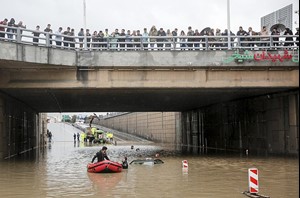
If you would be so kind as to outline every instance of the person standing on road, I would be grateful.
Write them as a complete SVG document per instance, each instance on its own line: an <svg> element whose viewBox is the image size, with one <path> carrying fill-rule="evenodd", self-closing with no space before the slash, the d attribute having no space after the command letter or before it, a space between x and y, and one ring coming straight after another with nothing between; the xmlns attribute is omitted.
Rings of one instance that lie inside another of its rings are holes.
<svg viewBox="0 0 300 198"><path fill-rule="evenodd" d="M75 132L73 136L74 138L74 142L76 142L76 136Z"/></svg>
<svg viewBox="0 0 300 198"><path fill-rule="evenodd" d="M77 140L79 143L80 139L80 135L81 134L77 133Z"/></svg>
<svg viewBox="0 0 300 198"><path fill-rule="evenodd" d="M52 138L52 134L50 130L48 135L49 139L49 142L51 142Z"/></svg>

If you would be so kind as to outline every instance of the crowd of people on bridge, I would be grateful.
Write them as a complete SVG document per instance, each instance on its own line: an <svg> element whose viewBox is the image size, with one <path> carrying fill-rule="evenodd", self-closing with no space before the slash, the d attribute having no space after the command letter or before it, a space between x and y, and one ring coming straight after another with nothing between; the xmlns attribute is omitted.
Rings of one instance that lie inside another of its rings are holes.
<svg viewBox="0 0 300 198"><path fill-rule="evenodd" d="M199 50L205 48L213 49L216 48L220 49L228 47L228 32L226 28L223 33L219 28L215 30L211 28L206 28L200 31L189 26L186 32L182 30L179 32L177 28L173 30L161 28L157 29L154 24L150 29L144 28L142 32L139 30L129 30L121 29L121 32L117 28L110 33L108 29L90 32L90 30L81 28L77 34L73 28L67 27L65 30L60 26L54 34L49 23L42 32L38 24L32 34L33 35L32 42L36 45L38 45L40 36L49 34L49 44L52 46L71 49L82 49L85 47L88 49L101 50L111 49L120 50L137 50L141 49L146 50L155 48L155 44L158 50L171 49L179 45L182 50L186 49L190 50L194 49ZM260 31L253 31L251 26L246 32L241 25L236 34L235 34L230 31L232 45L237 36L239 46L244 47L249 47L253 50L255 46L269 46L271 38L274 47L281 45L286 46L299 46L299 28L296 28L296 38L288 37L294 35L290 28L285 28L283 35L285 35L283 45L279 40L281 33L275 26L270 33L264 25ZM0 21L0 40L13 40L16 33L16 28L25 29L26 27L21 20L17 25L12 17L10 21L6 18L2 21ZM85 36L87 40L87 46L84 45L84 40ZM260 35L260 37L255 37L256 35Z"/></svg>

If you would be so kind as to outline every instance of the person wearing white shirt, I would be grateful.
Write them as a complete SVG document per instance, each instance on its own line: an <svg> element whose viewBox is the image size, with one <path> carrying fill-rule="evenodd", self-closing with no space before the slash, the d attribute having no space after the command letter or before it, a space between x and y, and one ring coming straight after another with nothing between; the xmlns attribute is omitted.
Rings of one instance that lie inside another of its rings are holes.
<svg viewBox="0 0 300 198"><path fill-rule="evenodd" d="M62 42L62 27L59 27L58 31L55 32L56 36L55 38L56 44L57 46L61 46Z"/></svg>

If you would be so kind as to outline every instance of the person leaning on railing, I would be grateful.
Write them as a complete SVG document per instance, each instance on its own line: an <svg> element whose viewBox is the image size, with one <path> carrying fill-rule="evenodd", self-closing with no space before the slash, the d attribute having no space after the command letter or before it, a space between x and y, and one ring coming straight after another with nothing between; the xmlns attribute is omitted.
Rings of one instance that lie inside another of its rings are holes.
<svg viewBox="0 0 300 198"><path fill-rule="evenodd" d="M157 38L157 44L158 50L163 50L164 44L164 42L167 40L163 38ZM166 32L162 29L164 28L160 28L160 30L158 32L158 36L161 37L165 37L166 36Z"/></svg>
<svg viewBox="0 0 300 198"><path fill-rule="evenodd" d="M8 21L8 19L6 18L2 21L0 21L0 34L0 38L5 38L5 32L4 34L5 31L5 27L2 27L1 25L6 26Z"/></svg>
<svg viewBox="0 0 300 198"><path fill-rule="evenodd" d="M197 50L201 50L199 49L200 45L201 39L198 37L202 35L200 33L197 28L196 30L195 28L194 36L197 38L194 38L194 46L196 49Z"/></svg>
<svg viewBox="0 0 300 198"><path fill-rule="evenodd" d="M144 33L143 31L142 38L143 46L144 50L148 50L148 39L149 35L147 31L147 28L144 28Z"/></svg>
<svg viewBox="0 0 300 198"><path fill-rule="evenodd" d="M222 42L221 31L218 27L216 30L216 32L215 36L218 36L214 39L216 39L215 47L218 48L222 47Z"/></svg>
<svg viewBox="0 0 300 198"><path fill-rule="evenodd" d="M297 36L295 42L298 47L299 47L299 28L296 28L296 32L295 35Z"/></svg>
<svg viewBox="0 0 300 198"><path fill-rule="evenodd" d="M15 19L13 18L11 18L7 25L10 26L6 29L7 34L7 38L9 39L13 39L13 34L11 33L16 33L16 29L10 28L9 27L15 27Z"/></svg>
<svg viewBox="0 0 300 198"><path fill-rule="evenodd" d="M36 27L36 30L32 32L33 36L34 36L33 41L34 44L32 44L37 46L38 44L36 43L39 43L40 27L38 24Z"/></svg>
<svg viewBox="0 0 300 198"><path fill-rule="evenodd" d="M247 36L246 41L248 41L248 45L252 51L254 49L255 45L256 45L258 44L254 41L257 41L257 38L252 37L258 35L258 33L254 31L253 31L252 27L249 27L248 30L248 38Z"/></svg>
<svg viewBox="0 0 300 198"><path fill-rule="evenodd" d="M104 47L103 41L104 43L104 34L102 30L101 29L98 33L97 38L98 36L98 40L100 43L99 45L101 49L102 51Z"/></svg>
<svg viewBox="0 0 300 198"><path fill-rule="evenodd" d="M155 26L153 25L150 30L149 32L149 36L152 37L156 37L158 34L158 32ZM156 43L156 38L150 38L150 44L151 50L153 50L154 46L155 41Z"/></svg>
<svg viewBox="0 0 300 198"><path fill-rule="evenodd" d="M180 34L180 40L179 38L180 44L180 46L181 50L185 50L185 49L187 46L186 41L187 43L186 35L184 31L182 30Z"/></svg>
<svg viewBox="0 0 300 198"><path fill-rule="evenodd" d="M212 31L208 31L208 42L209 48L214 48L215 46L216 39L215 38Z"/></svg>
<svg viewBox="0 0 300 198"><path fill-rule="evenodd" d="M80 44L79 45L81 50L83 48L83 44L84 38L83 39L84 35L84 30L82 27L78 33L79 39Z"/></svg>
<svg viewBox="0 0 300 198"><path fill-rule="evenodd" d="M110 42L111 42L110 47L112 50L117 50L117 45L118 37L115 32L112 32L109 38Z"/></svg>
<svg viewBox="0 0 300 198"><path fill-rule="evenodd" d="M86 29L86 36L87 44L87 48L90 48L91 35L89 29Z"/></svg>
<svg viewBox="0 0 300 198"><path fill-rule="evenodd" d="M268 46L269 37L269 33L265 25L264 27L263 25L262 29L263 30L261 30L259 35L262 36L261 39L262 43L261 41L260 46Z"/></svg>
<svg viewBox="0 0 300 198"><path fill-rule="evenodd" d="M170 30L171 29L167 29L166 35L168 38L166 40L167 43L165 45L166 49L170 49L171 47L172 40L172 36L173 36Z"/></svg>
<svg viewBox="0 0 300 198"><path fill-rule="evenodd" d="M254 48L258 50L273 49L298 49L299 43L299 30L297 27L297 32L294 36L291 30L287 28L284 35L280 35L273 33L269 35L267 29L263 28L264 30L260 32L260 35L256 36L256 33L250 27L245 41L244 41L246 49L254 50ZM124 50L133 50L133 44L135 45L137 50L145 49L149 49L147 41L159 41L157 47L155 47L156 42L151 42L152 49L167 50L177 49L176 48L172 48L173 42L178 39L168 31L168 35L153 36L148 34L146 28L144 31L145 35L136 34L136 37L132 37L129 30L126 36L117 37L118 40L114 43L112 41L102 42L106 45L116 44L123 47L123 43L125 45ZM46 46L51 43L50 32L47 35L47 30L41 32L38 25L36 30L30 30L21 28L22 26L18 27L14 26L14 27L3 25L7 20L1 21L1 22L0 30L2 41L5 37L6 31L8 28L18 30L15 34L16 40L13 42L19 42L24 44L20 38L25 37L33 38L31 44L38 45L40 38L39 39L40 34L45 34L46 38L41 39L46 41ZM198 49L202 49L206 50L210 48L214 50L227 49L228 45L227 39L228 39L227 29L220 37L220 30L217 30L216 37L212 35L202 36L201 39L204 39L201 48L197 48L197 43L198 43L196 35L193 36L193 46L192 50ZM80 43L73 40L81 37L75 37L72 35L66 34L68 35L64 35L64 44L66 43L68 47L70 43L73 42L71 48L75 48L74 44L76 44L76 48L81 48ZM180 35L178 44L182 48L177 48L182 50L187 49L187 42L186 40L188 36L184 35ZM56 32L55 37L56 44L60 47L61 41L61 33ZM231 32L231 48L240 46L233 46L234 42L232 41L236 40L235 35ZM87 43L89 46L91 37L87 33ZM29 32L33 34L33 36L28 36L22 32L28 33ZM123 49L114 45L114 48L119 50ZM97 34L97 38L104 38L104 34L102 37ZM125 39L125 42L120 43L120 39ZM44 41L40 45L45 46ZM97 49L101 48L103 46L97 46ZM281 37L280 43L277 39ZM99 39L99 42L94 44L101 44ZM140 48L141 44L143 44L143 48ZM205 46L206 43L210 46ZM7 41L12 39L6 39ZM260 43L264 43L261 46ZM103 49L109 49L108 47ZM69 41L68 38L72 39ZM163 47L165 44L166 48ZM132 41L135 39L134 43Z"/></svg>
<svg viewBox="0 0 300 198"><path fill-rule="evenodd" d="M125 35L126 37L125 29L121 29L121 33L118 35L122 38L119 38L120 46L120 50L122 50L120 51L125 50L125 45L126 47L125 42Z"/></svg>
<svg viewBox="0 0 300 198"><path fill-rule="evenodd" d="M62 42L62 27L59 27L58 31L55 32L56 36L55 35L56 44L57 46L61 46Z"/></svg>
<svg viewBox="0 0 300 198"><path fill-rule="evenodd" d="M132 50L133 49L133 45L131 44L132 40L132 36L130 30L127 30L127 33L125 37L126 47L127 45L127 50Z"/></svg>
<svg viewBox="0 0 300 198"><path fill-rule="evenodd" d="M191 37L194 36L194 31L193 31L191 26L189 26L188 28L187 37L188 35L187 42L188 50L193 50L190 48L193 48L194 44L194 38Z"/></svg>
<svg viewBox="0 0 300 198"><path fill-rule="evenodd" d="M69 34L70 38L69 36L70 44L70 48L74 49L75 47L75 32L73 28L72 28Z"/></svg>
<svg viewBox="0 0 300 198"><path fill-rule="evenodd" d="M142 34L141 35L140 30L137 30L136 32L136 36L139 38L136 38L136 42L138 42L138 44L136 44L136 46L137 50L141 49L141 43L140 45Z"/></svg>
<svg viewBox="0 0 300 198"><path fill-rule="evenodd" d="M44 32L48 32L49 33L50 45L52 45L52 36L51 32L52 34L51 24L48 24L46 28L45 27ZM47 35L45 34L44 34L45 36Z"/></svg>
<svg viewBox="0 0 300 198"><path fill-rule="evenodd" d="M133 29L132 35L131 35L133 39L134 45L133 43L133 47L136 51L138 49L136 48L140 45L136 44L139 42L139 38L137 38L137 32L134 30Z"/></svg>
<svg viewBox="0 0 300 198"><path fill-rule="evenodd" d="M63 43L64 47L67 47L68 49L69 45L69 36L68 36L70 33L70 27L67 27L67 30L63 32Z"/></svg>
<svg viewBox="0 0 300 198"><path fill-rule="evenodd" d="M244 47L248 45L246 42L243 42L247 39L244 37L248 36L248 33L244 30L242 26L241 27L240 25L239 30L236 35L239 36L238 38L240 46L243 46Z"/></svg>
<svg viewBox="0 0 300 198"><path fill-rule="evenodd" d="M104 35L103 38L103 42L104 42L103 46L106 50L108 47L108 43L107 45L110 36L108 30L109 29L105 29Z"/></svg>
<svg viewBox="0 0 300 198"><path fill-rule="evenodd" d="M287 36L285 37L285 41L284 46L293 46L294 44L292 34L293 36L293 33L289 28L285 28L285 31L283 35Z"/></svg>
<svg viewBox="0 0 300 198"><path fill-rule="evenodd" d="M19 28L20 28L20 34L24 33L23 32L22 29L26 29L26 25L23 25L23 21L19 21L19 23L15 26Z"/></svg>
<svg viewBox="0 0 300 198"><path fill-rule="evenodd" d="M272 38L273 42L273 46L279 46L279 36L280 34L278 30L276 29L278 28L273 28L271 34L273 37Z"/></svg>
<svg viewBox="0 0 300 198"><path fill-rule="evenodd" d="M97 31L94 31L92 35L92 41L93 45L92 43L92 48L98 48L99 47L98 44L98 35Z"/></svg>
<svg viewBox="0 0 300 198"><path fill-rule="evenodd" d="M206 40L205 36L208 36L208 33L205 29L204 31L201 31L200 36L202 36L201 41L202 43L202 47L205 48L206 46Z"/></svg>

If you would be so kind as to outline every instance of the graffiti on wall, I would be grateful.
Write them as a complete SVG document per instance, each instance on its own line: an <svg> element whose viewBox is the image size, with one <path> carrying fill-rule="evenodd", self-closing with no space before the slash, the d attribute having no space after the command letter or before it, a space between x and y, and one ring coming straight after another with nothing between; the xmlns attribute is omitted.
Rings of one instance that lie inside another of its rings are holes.
<svg viewBox="0 0 300 198"><path fill-rule="evenodd" d="M235 51L230 57L224 60L224 63L229 63L234 61L238 63L241 63L245 61L245 60L250 61L268 61L275 62L277 61L282 62L286 60L290 60L295 63L298 63L299 61L299 50L297 51L297 55L293 54L288 54L290 53L286 50L285 49L283 54L277 53L278 54L273 54L267 51L264 51L252 54L251 52L251 55L247 49L243 54L239 53L239 51Z"/></svg>

